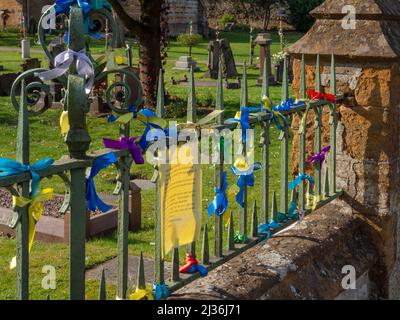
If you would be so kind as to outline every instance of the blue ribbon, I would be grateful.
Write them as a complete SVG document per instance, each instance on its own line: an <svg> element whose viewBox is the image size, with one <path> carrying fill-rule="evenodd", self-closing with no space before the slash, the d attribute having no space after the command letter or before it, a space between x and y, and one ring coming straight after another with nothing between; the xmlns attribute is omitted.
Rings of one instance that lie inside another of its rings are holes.
<svg viewBox="0 0 400 320"><path fill-rule="evenodd" d="M251 167L250 165L250 169L246 171L241 171L236 168L237 167L231 166L231 170L234 174L238 176L237 183L237 185L240 189L236 196L236 201L243 209L244 205L244 190L245 186L253 187L254 185L254 171L258 171L262 168L262 164L259 162L255 162Z"/></svg>
<svg viewBox="0 0 400 320"><path fill-rule="evenodd" d="M84 0L56 0L56 4L55 8L56 12L56 15L60 14L64 14L69 15L71 6L77 3L80 8L85 16L84 21L84 32L97 40L101 39L102 36L100 32L94 33L89 30L94 27L92 19L87 15L93 10L97 10L102 8L100 7L94 7L90 2L92 1ZM69 41L69 32L66 32L65 38L65 42L68 43ZM102 6L106 6L103 3Z"/></svg>
<svg viewBox="0 0 400 320"><path fill-rule="evenodd" d="M216 195L215 195L214 199L210 204L207 210L208 211L208 215L210 218L215 211L216 216L220 216L226 212L228 205L228 199L226 195L226 191L228 187L227 178L227 173L223 171L223 175L221 188L216 187L215 190Z"/></svg>
<svg viewBox="0 0 400 320"><path fill-rule="evenodd" d="M92 211L96 211L97 207L101 212L106 212L111 210L112 206L107 205L101 200L96 191L94 180L94 177L103 169L116 162L117 162L117 158L113 152L107 154L95 159L89 176L86 180L86 194L87 208Z"/></svg>
<svg viewBox="0 0 400 320"><path fill-rule="evenodd" d="M253 113L255 108L242 107L241 110L240 115L240 119L232 118L228 120L228 121L241 123L240 124L242 131L242 143L246 143L247 139L246 134L246 130L249 129L250 129L249 116L251 111L253 110Z"/></svg>
<svg viewBox="0 0 400 320"><path fill-rule="evenodd" d="M307 180L312 184L314 183L314 179L310 176L305 174L300 173L294 181L293 181L289 184L289 188L290 190L294 190L301 182Z"/></svg>
<svg viewBox="0 0 400 320"><path fill-rule="evenodd" d="M166 282L162 282L158 284L154 283L153 285L154 295L155 300L160 300L162 299L167 300L167 299L169 295L168 288L165 283Z"/></svg>
<svg viewBox="0 0 400 320"><path fill-rule="evenodd" d="M208 271L203 265L199 264L193 264L188 270L187 272L190 273L200 272L198 273L203 277L207 276L208 275Z"/></svg>
<svg viewBox="0 0 400 320"><path fill-rule="evenodd" d="M137 119L137 117L139 113L148 118L151 117L156 117L156 115L152 110L145 108L142 109L138 111L135 110L135 106L133 105L132 105L128 108L128 112L131 113L133 113L133 119ZM110 115L108 118L108 122L112 123L113 122L114 122L119 118L114 115Z"/></svg>
<svg viewBox="0 0 400 320"><path fill-rule="evenodd" d="M82 10L85 15L89 13L92 10L93 6L86 0L56 0L56 4L55 9L57 14L63 13L68 15L70 11L71 6L77 3L78 5Z"/></svg>
<svg viewBox="0 0 400 320"><path fill-rule="evenodd" d="M294 99L290 98L285 101L281 102L281 104L272 108L274 111L283 112L288 112L292 110L290 109L306 104L302 101L297 102L299 103L295 103Z"/></svg>
<svg viewBox="0 0 400 320"><path fill-rule="evenodd" d="M37 162L32 165L25 165L21 163L14 160L4 158L0 158L0 177L3 177L12 175L19 174L26 172L30 172L32 179L31 190L32 196L36 195L38 191L38 188L40 180L40 175L36 171L43 170L51 166L54 162L54 160L50 158L45 158Z"/></svg>
<svg viewBox="0 0 400 320"><path fill-rule="evenodd" d="M280 226L281 225L273 220L268 224L262 224L258 226L258 234L261 238L262 236L264 241L269 239L271 235L271 231L280 227Z"/></svg>

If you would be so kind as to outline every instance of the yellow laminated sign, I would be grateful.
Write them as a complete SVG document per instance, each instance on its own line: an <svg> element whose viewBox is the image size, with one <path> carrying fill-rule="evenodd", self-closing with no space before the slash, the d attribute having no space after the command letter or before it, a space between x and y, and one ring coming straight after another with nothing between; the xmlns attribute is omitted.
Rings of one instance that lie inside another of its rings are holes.
<svg viewBox="0 0 400 320"><path fill-rule="evenodd" d="M171 164L159 164L160 173L160 200L161 230L162 254L164 258L173 248L191 243L197 239L200 233L201 223L201 205L202 193L201 168L199 164L194 165L189 146L178 147L178 152L174 153ZM182 161L182 155L186 155L186 159ZM180 158L176 158L179 154Z"/></svg>

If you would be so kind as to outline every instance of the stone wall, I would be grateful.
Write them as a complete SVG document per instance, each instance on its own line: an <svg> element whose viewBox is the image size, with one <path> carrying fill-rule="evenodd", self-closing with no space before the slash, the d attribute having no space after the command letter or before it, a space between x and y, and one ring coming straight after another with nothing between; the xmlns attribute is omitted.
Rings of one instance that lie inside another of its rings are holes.
<svg viewBox="0 0 400 320"><path fill-rule="evenodd" d="M233 300L237 299L262 300L287 300L322 299L326 300L341 299L349 300L358 299L373 299L379 296L374 276L370 272L374 267L378 259L377 251L368 235L368 226L362 219L352 214L352 208L342 200L336 201L318 210L300 222L278 233L266 242L262 242L212 271L205 278L199 279L172 294L171 299L175 300L182 299ZM355 274L355 288L350 289L342 284L347 283L344 279L347 274L345 266L354 266Z"/></svg>
<svg viewBox="0 0 400 320"><path fill-rule="evenodd" d="M337 81L338 91L346 96L344 102L338 105L337 113L338 117L337 142L337 187L346 191L346 201L353 207L353 213L361 215L370 226L371 235L376 241L382 260L382 267L379 271L379 276L387 280L381 282L383 295L388 297L391 282L395 288L399 288L399 283L395 284L396 274L396 251L398 250L396 242L400 182L399 167L399 137L400 95L398 89L400 85L400 65L396 63L377 62L369 63L338 63L337 70L338 74ZM313 147L313 115L310 111L308 125L307 150L311 155ZM322 74L322 83L325 92L330 92L330 67L326 66L321 68ZM295 76L293 84L294 90L298 96L300 77L300 61L295 59L294 64ZM310 65L306 68L308 89L313 89L314 84L315 66ZM298 171L298 142L297 135L295 137L293 146L294 176ZM329 145L329 129L326 125L323 129L323 145ZM327 110L323 114L325 125L329 116ZM298 127L298 121L294 121L293 129L296 133Z"/></svg>

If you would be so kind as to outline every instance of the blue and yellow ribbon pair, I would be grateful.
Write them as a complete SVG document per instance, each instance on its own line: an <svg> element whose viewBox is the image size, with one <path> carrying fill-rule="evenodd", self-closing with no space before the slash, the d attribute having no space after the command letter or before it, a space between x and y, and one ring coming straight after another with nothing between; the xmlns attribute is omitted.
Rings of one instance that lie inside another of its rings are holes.
<svg viewBox="0 0 400 320"><path fill-rule="evenodd" d="M209 218L210 216L211 218L214 212L217 216L219 216L223 215L226 211L228 207L228 198L226 194L226 193L228 186L227 177L227 173L223 171L222 183L221 188L217 187L215 189L215 196L213 200L210 204L207 210Z"/></svg>
<svg viewBox="0 0 400 320"><path fill-rule="evenodd" d="M280 226L281 225L273 220L268 224L260 224L258 227L258 234L263 240L267 240L269 239L271 235L271 231L279 228Z"/></svg>
<svg viewBox="0 0 400 320"><path fill-rule="evenodd" d="M26 165L14 160L4 158L0 158L0 177L2 177L29 172L32 178L31 189L31 193L33 196L37 194L40 180L40 176L37 171L43 170L51 166L54 162L54 160L50 158L46 158L42 159L31 165Z"/></svg>
<svg viewBox="0 0 400 320"><path fill-rule="evenodd" d="M133 120L137 120L143 123L148 123L155 127L160 128L164 128L167 126L166 121L160 118L150 109L144 108L138 111L135 111L135 106L131 105L128 110L128 112L121 115L114 113L108 118L108 122L112 123L121 124L126 124Z"/></svg>
<svg viewBox="0 0 400 320"><path fill-rule="evenodd" d="M162 283L155 283L153 284L154 298L156 300L162 300L160 299L166 300L168 299L169 293L167 285L166 286L165 282L160 282Z"/></svg>
<svg viewBox="0 0 400 320"><path fill-rule="evenodd" d="M263 110L265 110L270 113L272 113L273 120L276 126L279 130L285 130L287 126L287 122L285 117L278 111L274 110L271 99L265 95L262 98L262 106Z"/></svg>
<svg viewBox="0 0 400 320"><path fill-rule="evenodd" d="M304 101L298 100L300 101L296 101L292 98L288 98L286 101L282 101L280 105L276 106L275 106L271 109L278 112L290 112L292 108L298 107L304 105L305 103Z"/></svg>
<svg viewBox="0 0 400 320"><path fill-rule="evenodd" d="M254 171L258 171L262 168L262 164L260 162L256 162L250 165L247 162L244 158L239 158L241 159L236 160L234 164L231 168L231 171L238 177L237 182L237 186L239 187L239 191L236 196L236 201L243 209L244 205L244 190L245 186L254 187Z"/></svg>
<svg viewBox="0 0 400 320"><path fill-rule="evenodd" d="M307 180L312 184L314 183L314 179L311 176L301 173L296 177L296 179L292 181L289 185L289 189L292 190L293 190L302 182Z"/></svg>
<svg viewBox="0 0 400 320"><path fill-rule="evenodd" d="M86 200L88 209L94 212L97 208L102 212L106 212L112 209L112 206L108 205L102 201L98 194L97 194L95 185L94 180L95 176L103 169L107 167L112 164L117 162L117 158L113 152L107 154L97 158L93 162L93 163L89 177L86 180Z"/></svg>
<svg viewBox="0 0 400 320"><path fill-rule="evenodd" d="M20 196L13 196L13 207L23 208L29 204L28 215L28 251L30 254L35 236L35 229L36 225L39 221L43 214L44 207L43 206L43 202L53 199L53 189L48 188L43 190L39 193L35 195L30 199ZM10 261L10 269L14 269L16 266L16 256Z"/></svg>

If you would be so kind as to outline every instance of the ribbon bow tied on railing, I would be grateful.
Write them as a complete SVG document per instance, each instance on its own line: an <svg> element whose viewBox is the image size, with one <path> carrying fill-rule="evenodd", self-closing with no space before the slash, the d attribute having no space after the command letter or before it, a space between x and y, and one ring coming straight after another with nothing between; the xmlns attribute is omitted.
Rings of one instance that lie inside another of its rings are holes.
<svg viewBox="0 0 400 320"><path fill-rule="evenodd" d="M129 150L130 154L131 154L132 158L136 164L144 164L144 161L141 149L140 148L136 141L139 137L135 137L131 138L123 136L117 140L113 140L105 138L103 138L103 143L106 148L118 150Z"/></svg>
<svg viewBox="0 0 400 320"><path fill-rule="evenodd" d="M326 155L330 150L331 148L332 147L328 146L324 148L323 148L321 152L317 154L313 154L309 159L307 159L306 163L309 164L314 164L318 162L322 165L325 161Z"/></svg>
<svg viewBox="0 0 400 320"><path fill-rule="evenodd" d="M296 178L296 179L292 181L289 185L289 189L292 190L293 190L303 181L307 180L312 184L314 183L314 179L310 176L305 174L300 173Z"/></svg>
<svg viewBox="0 0 400 320"><path fill-rule="evenodd" d="M335 103L336 101L336 96L332 94L325 94L321 93L311 90L307 92L311 100L326 100Z"/></svg>
<svg viewBox="0 0 400 320"><path fill-rule="evenodd" d="M303 219L304 217L305 212L302 210L298 209L297 204L295 201L291 201L287 214L282 213L278 213L277 216L278 223L285 223L289 220L298 221Z"/></svg>
<svg viewBox="0 0 400 320"><path fill-rule="evenodd" d="M156 300L160 300L162 299L167 300L169 295L169 293L167 285L166 286L165 282L160 282L162 283L154 283L153 285L154 295L154 299Z"/></svg>
<svg viewBox="0 0 400 320"><path fill-rule="evenodd" d="M263 240L267 240L269 239L271 235L271 231L279 228L280 226L280 224L279 224L273 220L268 224L262 224L258 226L258 234Z"/></svg>
<svg viewBox="0 0 400 320"><path fill-rule="evenodd" d="M208 272L208 271L205 267L200 264L199 263L197 259L193 257L189 254L186 254L186 264L179 269L179 272L182 273L192 273L199 272L202 277L203 277L207 276Z"/></svg>
<svg viewBox="0 0 400 320"><path fill-rule="evenodd" d="M21 196L19 197L13 196L13 208L17 207L21 208L29 205L28 214L28 251L30 254L35 234L35 226L39 221L43 213L44 208L42 202L50 200L53 198L53 189L47 188L42 191L38 194L35 195L30 199ZM16 266L16 256L10 261L10 269L14 269Z"/></svg>
<svg viewBox="0 0 400 320"><path fill-rule="evenodd" d="M290 98L285 101L282 101L281 104L272 108L273 111L282 112L290 112L292 108L298 107L303 105L306 103L303 101L296 101L295 103L295 100L291 98Z"/></svg>
<svg viewBox="0 0 400 320"><path fill-rule="evenodd" d="M108 122L112 123L121 124L126 124L132 120L136 120L140 121L144 123L149 123L152 127L159 128L165 128L167 125L165 121L157 116L152 110L146 108L136 111L132 104L129 108L127 113L121 115L113 114L108 117Z"/></svg>
<svg viewBox="0 0 400 320"><path fill-rule="evenodd" d="M85 77L89 78L85 86L85 93L89 94L94 83L94 68L92 63L90 59L86 54L85 48L78 52L71 49L67 49L67 50L63 52L56 56L54 62L55 68L51 70L42 72L36 75L43 81L55 79L63 75L68 71L70 66L76 57L76 69L79 76Z"/></svg>
<svg viewBox="0 0 400 320"><path fill-rule="evenodd" d="M262 168L262 164L260 162L256 162L250 165L249 165L245 159L241 158L236 160L234 164L231 168L231 171L238 177L237 182L237 186L239 187L239 191L236 196L236 201L243 209L244 205L244 190L245 186L254 187L254 171L258 171Z"/></svg>
<svg viewBox="0 0 400 320"><path fill-rule="evenodd" d="M227 178L227 173L223 171L222 183L221 188L215 188L215 195L214 199L210 204L207 210L208 214L210 218L215 211L216 216L220 216L222 215L226 212L228 205L228 199L226 193L228 187Z"/></svg>
<svg viewBox="0 0 400 320"><path fill-rule="evenodd" d="M129 299L130 300L154 300L153 288L148 288L146 287L145 289L141 289L137 288L134 293L130 294Z"/></svg>
<svg viewBox="0 0 400 320"><path fill-rule="evenodd" d="M248 241L248 237L246 235L242 234L241 233L237 231L234 236L234 243L240 244L241 243L246 243Z"/></svg>
<svg viewBox="0 0 400 320"><path fill-rule="evenodd" d="M270 98L264 95L262 98L262 109L272 114L273 120L276 126L279 130L283 130L287 127L287 123L286 118L280 113L281 112L276 110L272 107L272 103L270 99Z"/></svg>
<svg viewBox="0 0 400 320"><path fill-rule="evenodd" d="M65 14L69 14L71 6L75 4L79 4L78 5L82 10L85 15L87 14L92 10L93 6L86 0L56 0L55 6L56 14L64 13Z"/></svg>
<svg viewBox="0 0 400 320"><path fill-rule="evenodd" d="M86 180L86 194L87 208L94 212L98 208L102 212L106 212L111 210L112 206L106 204L102 201L97 193L94 181L94 177L103 169L107 167L112 164L117 162L117 158L113 152L112 152L95 159L92 166L89 177Z"/></svg>
<svg viewBox="0 0 400 320"><path fill-rule="evenodd" d="M240 112L236 112L235 118L228 119L228 121L235 122L239 123L242 131L242 144L246 143L247 139L247 130L251 128L249 121L250 117L250 108L246 107L242 107Z"/></svg>
<svg viewBox="0 0 400 320"><path fill-rule="evenodd" d="M40 179L40 175L36 172L38 171L46 169L54 163L54 160L50 158L45 158L37 162L32 165L24 165L17 161L9 159L4 158L0 158L0 177L8 176L16 174L20 174L26 172L30 172L32 179L31 187L31 191L32 195L36 195L37 193L39 183Z"/></svg>

